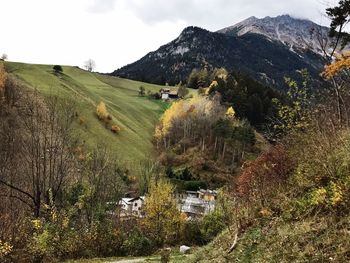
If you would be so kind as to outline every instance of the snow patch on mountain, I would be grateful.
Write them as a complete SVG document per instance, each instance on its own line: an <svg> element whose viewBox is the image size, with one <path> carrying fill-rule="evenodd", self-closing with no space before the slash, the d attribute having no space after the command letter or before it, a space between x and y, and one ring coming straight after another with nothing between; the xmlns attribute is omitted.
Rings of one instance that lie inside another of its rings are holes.
<svg viewBox="0 0 350 263"><path fill-rule="evenodd" d="M176 49L171 52L171 53L175 55L179 54L183 56L184 54L190 50L188 47L178 46Z"/></svg>

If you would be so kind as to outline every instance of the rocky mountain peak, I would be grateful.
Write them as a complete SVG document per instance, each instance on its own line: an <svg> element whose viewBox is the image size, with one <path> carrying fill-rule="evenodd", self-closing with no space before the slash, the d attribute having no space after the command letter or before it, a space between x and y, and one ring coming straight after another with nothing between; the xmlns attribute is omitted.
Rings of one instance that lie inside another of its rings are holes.
<svg viewBox="0 0 350 263"><path fill-rule="evenodd" d="M320 38L329 43L332 41L328 37L328 33L329 29L327 27L323 27L309 20L296 18L286 14L275 17L269 17L269 16L260 19L255 17L251 17L241 22L218 31L220 33L231 35L236 35L241 36L250 33L263 35L272 40L280 41L281 42L289 47L291 51L295 51L309 49L317 53L322 53L321 46L319 42Z"/></svg>

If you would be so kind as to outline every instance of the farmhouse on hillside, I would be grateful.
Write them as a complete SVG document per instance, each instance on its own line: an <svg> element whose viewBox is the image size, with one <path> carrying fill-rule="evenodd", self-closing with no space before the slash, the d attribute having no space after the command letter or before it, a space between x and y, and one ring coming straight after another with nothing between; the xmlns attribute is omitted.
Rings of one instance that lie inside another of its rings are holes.
<svg viewBox="0 0 350 263"><path fill-rule="evenodd" d="M164 100L173 99L177 99L178 97L178 92L176 91L172 91L168 88L163 88L160 90L161 98Z"/></svg>

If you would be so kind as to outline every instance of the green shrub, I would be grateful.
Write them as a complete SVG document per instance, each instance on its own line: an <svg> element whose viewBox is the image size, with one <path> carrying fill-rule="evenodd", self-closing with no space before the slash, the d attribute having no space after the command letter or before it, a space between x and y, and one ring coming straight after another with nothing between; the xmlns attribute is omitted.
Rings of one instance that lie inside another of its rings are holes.
<svg viewBox="0 0 350 263"><path fill-rule="evenodd" d="M203 217L201 224L201 232L205 241L209 242L212 240L220 233L226 228L226 226L223 213L218 209L216 209L216 210L210 213Z"/></svg>
<svg viewBox="0 0 350 263"><path fill-rule="evenodd" d="M128 236L128 238L123 242L122 249L126 255L135 256L139 256L148 255L152 253L152 249L153 249L151 241L138 229L136 227Z"/></svg>

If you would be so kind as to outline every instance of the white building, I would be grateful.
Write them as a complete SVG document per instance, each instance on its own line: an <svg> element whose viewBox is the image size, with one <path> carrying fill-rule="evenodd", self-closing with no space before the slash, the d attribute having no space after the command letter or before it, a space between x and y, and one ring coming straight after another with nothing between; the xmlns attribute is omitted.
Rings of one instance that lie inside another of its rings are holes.
<svg viewBox="0 0 350 263"><path fill-rule="evenodd" d="M119 201L118 205L120 209L120 216L123 217L132 217L130 216L139 217L143 217L143 206L145 198L145 196L138 196L140 197L132 198L123 198Z"/></svg>
<svg viewBox="0 0 350 263"><path fill-rule="evenodd" d="M217 192L210 190L204 190L202 189L198 191L187 191L183 197L179 202L178 209L187 215L189 219L193 218L200 217L214 211L217 204Z"/></svg>

